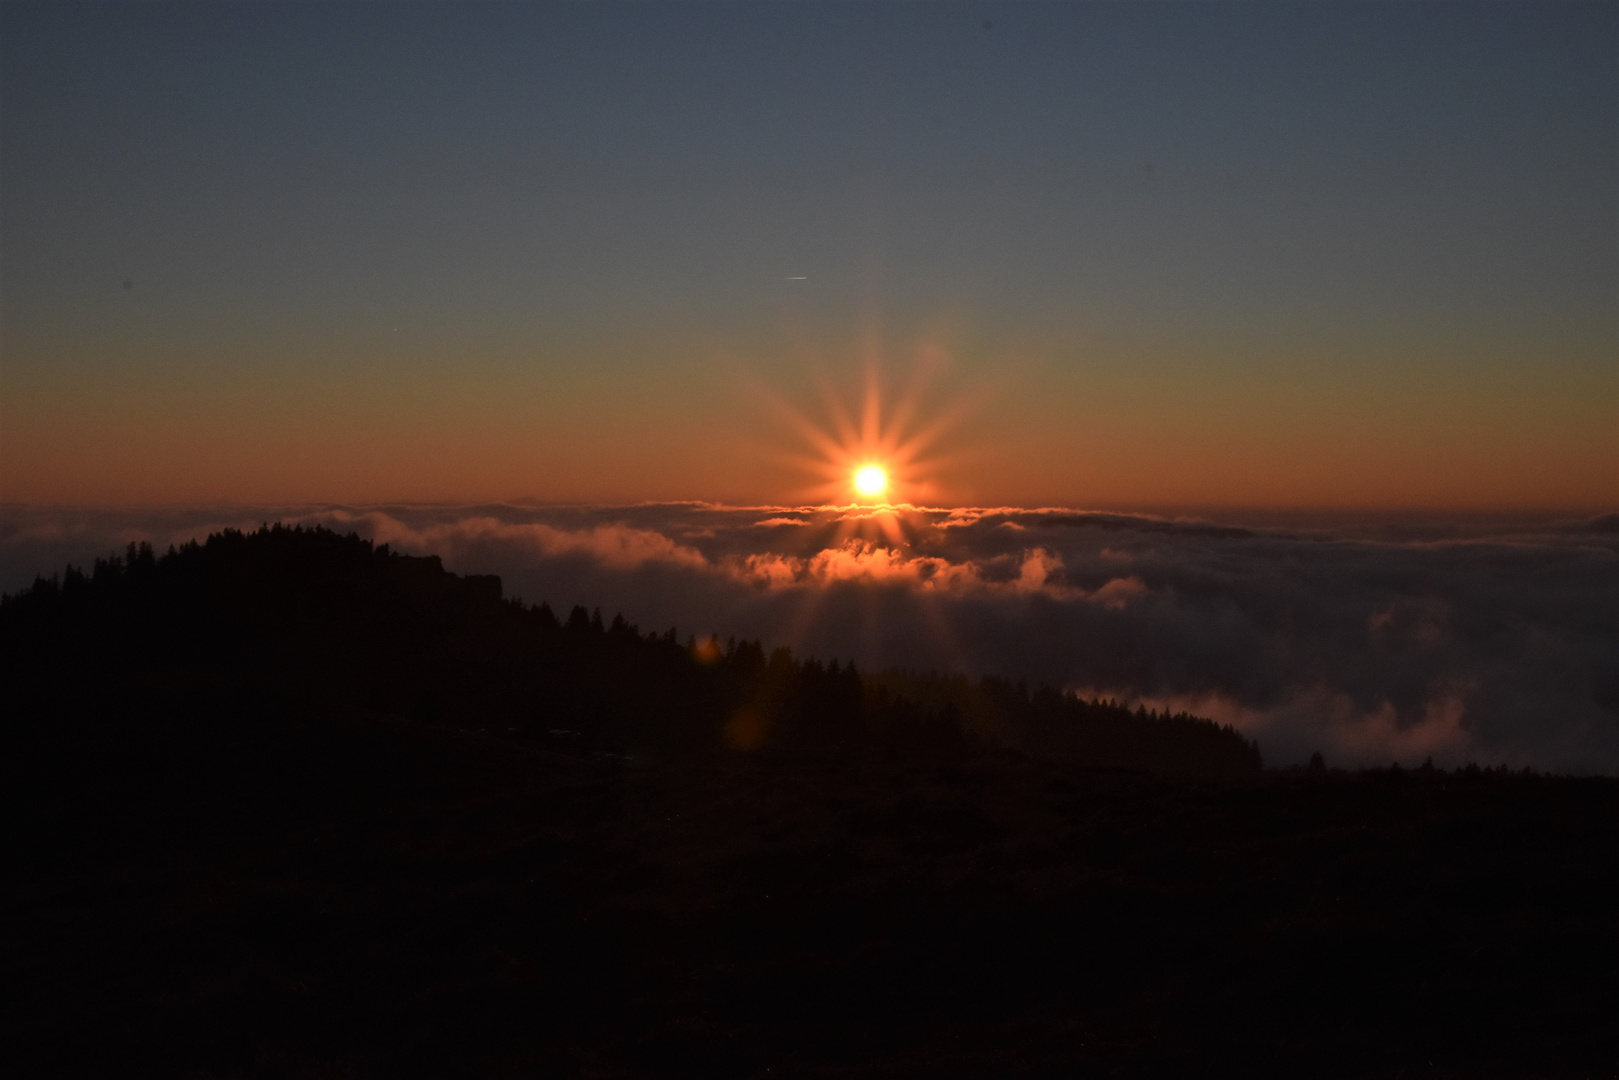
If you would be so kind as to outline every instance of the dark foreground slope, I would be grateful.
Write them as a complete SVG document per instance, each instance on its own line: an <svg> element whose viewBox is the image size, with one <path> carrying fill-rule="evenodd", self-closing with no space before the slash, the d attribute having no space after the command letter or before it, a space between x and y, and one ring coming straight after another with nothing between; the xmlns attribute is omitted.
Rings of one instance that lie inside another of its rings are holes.
<svg viewBox="0 0 1619 1080"><path fill-rule="evenodd" d="M435 681L392 661L364 686L343 680L388 650L329 627L355 606L398 604L392 620L459 662L497 664L465 615L494 592L426 566L410 600L387 578L317 577L317 589L284 581L255 595L281 614L251 632L163 589L173 610L105 622L99 644L6 605L5 833L4 964L13 1002L0 1019L0 1052L16 1075L389 1076L1613 1075L1619 1055L1619 786L1610 781L1427 771L1195 778L1079 768L939 735L927 712L877 725L862 692L860 722L753 696L775 738L740 731L717 664L670 665L670 685L717 695L695 734L625 758L588 743L642 723L601 711L642 697L577 692L578 738L476 720L519 716L484 676L482 713L421 696ZM176 639L215 649L156 669L145 661ZM553 662L546 686L581 686L582 654ZM836 698L825 670L799 690Z"/></svg>
<svg viewBox="0 0 1619 1080"><path fill-rule="evenodd" d="M757 642L679 642L675 631L645 636L618 617L610 624L579 607L561 624L548 607L502 601L499 578L447 574L436 557L407 557L350 535L277 527L250 534L228 531L161 557L131 544L127 557L98 561L91 576L71 570L0 604L0 647L25 678L12 693L37 697L39 706L78 715L100 712L97 694L116 712L133 694L293 709L334 706L512 735L520 742L567 740L597 753L659 757L718 748L765 751L863 743L965 751L991 744L1078 764L1214 777L1250 775L1261 768L1257 748L1228 727L1186 715L1160 717L988 678L975 683L932 675L865 680L851 667L797 660L784 648L768 654Z"/></svg>

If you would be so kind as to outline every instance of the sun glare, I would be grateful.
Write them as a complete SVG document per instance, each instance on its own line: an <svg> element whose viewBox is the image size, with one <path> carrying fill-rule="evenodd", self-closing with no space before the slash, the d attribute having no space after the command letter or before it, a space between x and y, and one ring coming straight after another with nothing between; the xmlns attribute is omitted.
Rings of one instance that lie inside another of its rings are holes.
<svg viewBox="0 0 1619 1080"><path fill-rule="evenodd" d="M871 498L884 494L888 486L888 478L885 470L879 466L867 464L858 469L854 474L853 482L855 489L860 495Z"/></svg>
<svg viewBox="0 0 1619 1080"><path fill-rule="evenodd" d="M809 453L788 452L780 458L799 467L813 481L791 495L802 503L859 505L858 519L870 523L894 521L893 512L939 496L938 470L959 455L941 456L932 448L963 416L969 403L962 399L941 409L924 407L923 393L929 380L945 361L941 351L923 347L907 382L889 403L885 400L877 355L868 356L863 401L851 409L823 371L820 386L825 412L824 419L814 419L762 384L765 400L808 444Z"/></svg>

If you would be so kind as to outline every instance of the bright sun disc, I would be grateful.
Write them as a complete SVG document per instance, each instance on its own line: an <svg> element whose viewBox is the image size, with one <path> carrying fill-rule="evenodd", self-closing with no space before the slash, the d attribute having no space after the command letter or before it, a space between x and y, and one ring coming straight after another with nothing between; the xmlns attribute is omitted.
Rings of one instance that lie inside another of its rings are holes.
<svg viewBox="0 0 1619 1080"><path fill-rule="evenodd" d="M867 465L858 469L854 476L854 486L858 493L864 496L873 497L883 494L887 488L888 480L885 470L875 465Z"/></svg>

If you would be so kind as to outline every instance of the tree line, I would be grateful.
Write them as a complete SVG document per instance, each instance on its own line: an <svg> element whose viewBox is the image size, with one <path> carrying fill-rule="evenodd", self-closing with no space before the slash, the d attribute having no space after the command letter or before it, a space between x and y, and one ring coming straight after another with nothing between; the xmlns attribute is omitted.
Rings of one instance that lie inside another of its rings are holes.
<svg viewBox="0 0 1619 1080"><path fill-rule="evenodd" d="M129 698L173 697L228 721L232 708L261 707L355 711L480 730L505 738L619 757L709 751L781 753L867 744L939 754L1016 752L1080 765L1211 776L1241 776L1261 769L1259 749L1233 729L1184 713L1156 713L997 678L893 671L862 673L853 664L804 658L757 641L683 637L674 629L646 634L624 620L576 606L562 618L548 606L504 598L498 577L449 574L437 556L410 556L328 528L275 525L250 532L227 530L158 554L147 544L130 544L123 555L97 559L88 573L71 567L0 601L0 645L11 662L10 691L38 716L74 709L117 710Z"/></svg>

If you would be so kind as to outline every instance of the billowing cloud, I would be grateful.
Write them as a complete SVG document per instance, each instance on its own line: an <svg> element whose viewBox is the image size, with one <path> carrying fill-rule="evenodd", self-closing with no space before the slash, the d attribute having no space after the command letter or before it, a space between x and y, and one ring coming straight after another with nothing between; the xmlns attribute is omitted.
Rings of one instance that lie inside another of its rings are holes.
<svg viewBox="0 0 1619 1080"><path fill-rule="evenodd" d="M1619 538L1611 516L1588 521L1434 522L1392 528L1367 524L1304 531L1045 508L902 508L735 507L687 503L615 507L283 507L234 512L69 512L9 510L0 520L0 588L19 589L34 575L144 539L162 546L227 526L252 528L262 521L323 523L410 551L439 553L451 570L501 574L508 593L563 608L578 604L621 612L644 628L751 637L861 664L996 673L1213 717L1255 736L1272 764L1296 763L1318 749L1333 763L1505 763L1568 771L1619 773Z"/></svg>
<svg viewBox="0 0 1619 1080"><path fill-rule="evenodd" d="M696 568L708 565L702 554L655 531L613 523L572 530L557 528L538 522L509 522L491 514L414 526L397 516L377 511L362 513L336 510L302 515L296 519L364 533L374 541L417 551L461 550L470 547L507 546L530 549L537 557L550 558L581 554L607 568L626 571L652 562Z"/></svg>

